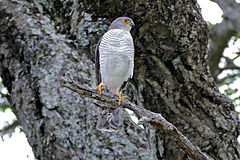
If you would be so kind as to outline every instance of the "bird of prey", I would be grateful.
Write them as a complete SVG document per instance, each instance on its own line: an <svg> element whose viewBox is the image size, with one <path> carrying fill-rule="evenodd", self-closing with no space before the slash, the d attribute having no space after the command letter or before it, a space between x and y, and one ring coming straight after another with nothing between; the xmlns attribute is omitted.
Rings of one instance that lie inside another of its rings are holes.
<svg viewBox="0 0 240 160"><path fill-rule="evenodd" d="M105 87L117 96L119 100L119 106L122 99L126 98L126 96L122 96L119 94L121 87L127 80L133 76L134 60L134 48L133 39L130 33L131 28L135 25L132 19L128 17L119 17L113 21L109 27L107 32L101 37L97 44L95 55L95 61L96 77L98 85L96 88L97 91L99 89L101 95L101 87ZM104 109L101 114L97 124L97 129L102 130L109 131L113 131L118 130L121 124L120 120L121 116L120 113L120 109L118 106L112 113L108 110Z"/></svg>

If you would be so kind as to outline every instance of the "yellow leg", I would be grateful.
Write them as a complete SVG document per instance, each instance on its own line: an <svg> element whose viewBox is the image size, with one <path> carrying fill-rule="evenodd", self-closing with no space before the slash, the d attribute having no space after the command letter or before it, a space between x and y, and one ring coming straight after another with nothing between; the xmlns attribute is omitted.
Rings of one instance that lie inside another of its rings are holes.
<svg viewBox="0 0 240 160"><path fill-rule="evenodd" d="M106 87L106 83L105 85L102 81L96 88L97 91L99 88L100 94L100 96L102 92L101 88L103 87Z"/></svg>
<svg viewBox="0 0 240 160"><path fill-rule="evenodd" d="M121 100L126 98L128 96L123 96L121 97L117 91L115 95L119 98L119 106L121 104Z"/></svg>

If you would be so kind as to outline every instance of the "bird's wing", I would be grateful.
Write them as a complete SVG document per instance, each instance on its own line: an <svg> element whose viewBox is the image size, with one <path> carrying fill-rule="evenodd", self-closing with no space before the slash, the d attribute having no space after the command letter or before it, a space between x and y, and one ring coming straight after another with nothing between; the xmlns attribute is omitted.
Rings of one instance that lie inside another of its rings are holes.
<svg viewBox="0 0 240 160"><path fill-rule="evenodd" d="M100 67L99 56L99 46L101 42L103 35L99 40L96 47L95 54L95 72L97 85L101 83L102 80L101 79Z"/></svg>
<svg viewBox="0 0 240 160"><path fill-rule="evenodd" d="M131 79L133 77L134 63L134 53L135 51L134 44L131 34L129 34L130 36L128 37L131 37L131 40L130 40L128 45L131 51L129 53L131 58L131 62L129 63L131 63L128 74L127 78L123 83L120 88L120 90L124 89L130 77Z"/></svg>

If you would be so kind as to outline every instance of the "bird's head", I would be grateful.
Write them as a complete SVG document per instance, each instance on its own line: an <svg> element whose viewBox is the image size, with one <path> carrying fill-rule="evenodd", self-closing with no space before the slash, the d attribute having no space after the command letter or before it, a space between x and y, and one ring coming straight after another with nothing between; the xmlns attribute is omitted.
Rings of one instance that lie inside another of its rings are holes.
<svg viewBox="0 0 240 160"><path fill-rule="evenodd" d="M131 18L127 17L120 17L116 19L111 23L110 27L109 25L109 30L112 29L122 29L128 31L130 31L132 27L133 27L135 26L133 20Z"/></svg>

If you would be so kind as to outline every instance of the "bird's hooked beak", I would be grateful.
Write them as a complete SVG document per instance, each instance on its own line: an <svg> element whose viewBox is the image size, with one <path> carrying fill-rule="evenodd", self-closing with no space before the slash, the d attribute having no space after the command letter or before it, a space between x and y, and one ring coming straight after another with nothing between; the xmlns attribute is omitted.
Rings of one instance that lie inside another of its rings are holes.
<svg viewBox="0 0 240 160"><path fill-rule="evenodd" d="M133 21L132 21L128 24L132 27L135 27L135 25Z"/></svg>

